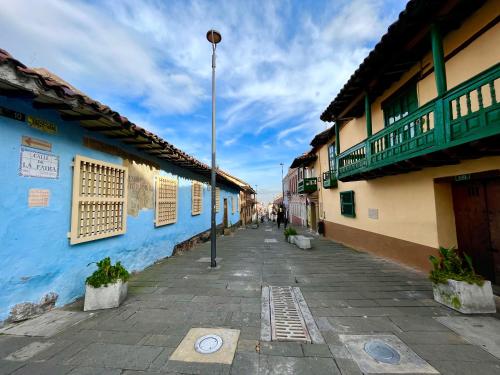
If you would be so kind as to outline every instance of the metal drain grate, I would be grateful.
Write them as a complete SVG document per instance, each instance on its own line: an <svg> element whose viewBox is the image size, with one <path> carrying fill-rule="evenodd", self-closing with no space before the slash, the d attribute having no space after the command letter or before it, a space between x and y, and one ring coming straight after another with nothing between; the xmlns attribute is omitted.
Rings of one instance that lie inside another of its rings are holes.
<svg viewBox="0 0 500 375"><path fill-rule="evenodd" d="M298 341L311 343L311 339L305 324L302 314L291 287L284 287L270 286L270 306L272 335L271 339L274 341Z"/></svg>

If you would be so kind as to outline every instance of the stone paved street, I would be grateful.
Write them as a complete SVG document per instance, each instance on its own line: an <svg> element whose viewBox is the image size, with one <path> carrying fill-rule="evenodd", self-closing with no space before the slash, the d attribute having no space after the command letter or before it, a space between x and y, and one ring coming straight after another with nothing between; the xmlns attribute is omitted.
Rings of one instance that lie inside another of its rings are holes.
<svg viewBox="0 0 500 375"><path fill-rule="evenodd" d="M314 238L312 250L305 251L285 242L281 231L269 223L257 229L239 229L233 235L218 238L219 269L208 270L209 263L197 261L209 255L210 243L204 243L187 252L164 261L133 277L130 283L129 296L124 305L117 309L97 312L88 319L50 338L0 336L0 374L69 374L73 375L94 374L302 374L362 374L339 338L339 334L394 334L442 374L500 374L500 361L478 346L472 345L432 318L460 315L435 303L432 298L431 285L424 275L361 252L357 252L327 240ZM291 286L299 287L325 340L326 344L309 344L274 342L260 342L261 285ZM233 365L192 363L168 360L171 355L191 327L225 327L241 330ZM33 342L50 342L48 347L23 361L6 360L9 355ZM266 238L276 238L278 243L264 242Z"/></svg>

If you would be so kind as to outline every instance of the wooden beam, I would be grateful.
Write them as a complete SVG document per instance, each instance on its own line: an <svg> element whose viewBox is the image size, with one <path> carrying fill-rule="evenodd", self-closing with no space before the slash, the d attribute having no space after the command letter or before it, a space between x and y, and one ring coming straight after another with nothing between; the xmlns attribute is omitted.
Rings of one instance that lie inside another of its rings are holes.
<svg viewBox="0 0 500 375"><path fill-rule="evenodd" d="M41 110L45 109L62 110L70 110L74 108L70 105L66 103L61 102L57 103L52 103L40 102L34 101L32 104L33 108Z"/></svg>
<svg viewBox="0 0 500 375"><path fill-rule="evenodd" d="M92 126L94 127L86 126L82 126L86 129L92 131L102 132L111 131L123 130L124 129L120 127L110 126Z"/></svg>
<svg viewBox="0 0 500 375"><path fill-rule="evenodd" d="M72 115L63 113L62 115L61 113L61 119L65 121L81 121L98 120L102 118L102 116L98 114L88 114ZM118 129L122 129L121 127Z"/></svg>
<svg viewBox="0 0 500 375"><path fill-rule="evenodd" d="M12 98L23 98L32 99L36 97L37 95L30 91L25 90L7 89L0 88L0 95Z"/></svg>

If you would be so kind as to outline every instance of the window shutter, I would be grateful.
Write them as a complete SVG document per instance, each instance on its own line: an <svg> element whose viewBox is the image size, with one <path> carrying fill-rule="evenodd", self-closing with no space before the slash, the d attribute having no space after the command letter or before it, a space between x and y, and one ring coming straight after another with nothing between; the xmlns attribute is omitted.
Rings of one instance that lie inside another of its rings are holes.
<svg viewBox="0 0 500 375"><path fill-rule="evenodd" d="M201 214L202 210L202 184L196 181L193 181L192 186L192 216Z"/></svg>
<svg viewBox="0 0 500 375"><path fill-rule="evenodd" d="M341 214L345 216L351 217L355 217L355 210L354 191L345 191L340 193L340 198Z"/></svg>
<svg viewBox="0 0 500 375"><path fill-rule="evenodd" d="M216 188L216 212L219 212L220 210L220 188Z"/></svg>
<svg viewBox="0 0 500 375"><path fill-rule="evenodd" d="M76 244L123 234L126 232L128 181L128 169L120 165L103 162L77 155L74 160L71 219L70 244Z"/></svg>
<svg viewBox="0 0 500 375"><path fill-rule="evenodd" d="M157 227L177 222L177 208L178 186L177 180L161 176L156 177L155 206L155 226Z"/></svg>
<svg viewBox="0 0 500 375"><path fill-rule="evenodd" d="M232 195L231 200L231 204L232 214L236 213L235 212L235 207L234 198Z"/></svg>

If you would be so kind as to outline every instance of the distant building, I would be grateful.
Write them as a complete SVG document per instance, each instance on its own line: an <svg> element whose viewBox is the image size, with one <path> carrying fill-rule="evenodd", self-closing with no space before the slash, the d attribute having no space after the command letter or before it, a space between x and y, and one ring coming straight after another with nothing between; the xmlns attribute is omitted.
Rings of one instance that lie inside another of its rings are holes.
<svg viewBox="0 0 500 375"><path fill-rule="evenodd" d="M82 295L86 278L96 267L87 265L109 256L115 261L119 260L131 271L138 271L160 259L172 255L176 246L210 229L211 196L209 167L155 135L132 123L115 111L85 95L46 70L30 69L0 49L0 174L2 183L0 187L0 321L5 319L14 305L23 302L38 303L49 291L58 294L58 305L67 303ZM253 193L247 184L225 173L217 174L217 224L229 226L248 219L250 212L240 212L240 196Z"/></svg>

